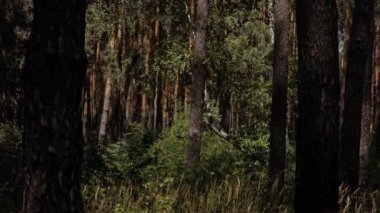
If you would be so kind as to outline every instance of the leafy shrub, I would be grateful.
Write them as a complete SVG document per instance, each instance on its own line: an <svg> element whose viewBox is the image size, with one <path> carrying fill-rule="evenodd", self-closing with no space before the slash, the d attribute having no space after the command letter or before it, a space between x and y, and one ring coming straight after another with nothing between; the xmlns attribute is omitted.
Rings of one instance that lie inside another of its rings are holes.
<svg viewBox="0 0 380 213"><path fill-rule="evenodd" d="M212 132L205 131L202 138L201 149L201 161L194 174L188 169L186 153L187 153L188 131L188 120L184 114L180 114L172 126L164 131L158 140L149 150L150 158L155 160L153 164L148 165L142 176L145 177L146 181L159 179L164 182L168 181L171 182L173 181L178 182L183 181L198 182L209 181L213 179L223 179L229 176L233 176L247 174L252 175L253 169L257 169L261 172L267 161L268 146L266 137L258 141L254 141L246 139L241 141L241 148L239 151L229 143ZM254 159L252 156L256 156Z"/></svg>
<svg viewBox="0 0 380 213"><path fill-rule="evenodd" d="M146 165L150 163L150 159L147 154L149 148L153 142L151 135L139 124L132 124L122 140L114 143L110 142L100 143L90 143L85 148L83 171L84 178L86 182L97 182L110 183L116 181L121 181L127 179L132 180L135 182L140 182L141 180L139 173Z"/></svg>

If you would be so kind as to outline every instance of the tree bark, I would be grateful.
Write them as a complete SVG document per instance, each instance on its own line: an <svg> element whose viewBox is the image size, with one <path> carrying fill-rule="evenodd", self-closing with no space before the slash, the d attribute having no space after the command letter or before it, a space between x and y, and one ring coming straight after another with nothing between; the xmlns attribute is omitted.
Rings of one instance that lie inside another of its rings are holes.
<svg viewBox="0 0 380 213"><path fill-rule="evenodd" d="M196 26L192 65L192 82L190 94L191 98L190 103L189 135L188 148L188 163L190 167L195 167L199 163L200 159L200 147L202 132L202 122L204 99L204 92L206 77L206 69L205 65L206 53L206 34L208 18L208 0L198 0L197 5Z"/></svg>
<svg viewBox="0 0 380 213"><path fill-rule="evenodd" d="M296 152L296 164L295 197L294 202L295 212L338 212L338 140L339 118L339 63L338 48L337 25L337 10L335 1L315 0L296 0L297 26L297 30L299 49L299 69L297 78L298 82L298 95L299 111L297 121Z"/></svg>
<svg viewBox="0 0 380 213"><path fill-rule="evenodd" d="M83 142L81 116L81 102L82 88L86 71L86 57L84 48L85 28L85 19L86 1L34 0L34 21L29 46L27 52L24 76L24 123L23 142L24 158L26 166L25 173L25 181L24 200L22 212L30 213L35 212L83 212L80 183L80 168L83 150Z"/></svg>
<svg viewBox="0 0 380 213"><path fill-rule="evenodd" d="M345 32L344 41L342 55L340 59L340 125L340 133L341 133L343 121L344 100L345 88L345 78L347 67L347 60L348 50L351 38L352 18L352 6L349 0L344 0L343 4L345 8L345 19L344 34Z"/></svg>
<svg viewBox="0 0 380 213"><path fill-rule="evenodd" d="M373 106L373 133L372 138L373 136L372 142L370 145L370 158L369 163L370 161L369 177L371 186L376 189L380 189L380 183L379 176L380 166L379 168L380 162L380 15L375 12L375 27L376 27L374 43L373 73Z"/></svg>
<svg viewBox="0 0 380 213"><path fill-rule="evenodd" d="M132 106L132 96L134 96L134 81L136 80L132 79L129 84L128 86L128 90L126 102L125 113L125 128L128 128L132 121L132 119L133 111L131 110Z"/></svg>
<svg viewBox="0 0 380 213"><path fill-rule="evenodd" d="M189 48L190 52L193 51L194 41L194 31L193 26L194 28L194 22L196 10L196 0L189 0L190 8L189 8L191 23L189 35ZM185 112L188 112L190 103L191 89L190 91L191 83L191 74L187 70L184 74L185 81L184 82L185 86L184 87L184 104Z"/></svg>
<svg viewBox="0 0 380 213"><path fill-rule="evenodd" d="M274 47L273 70L273 80L271 116L270 135L270 146L269 169L269 177L278 183L277 189L281 190L284 183L284 179L286 151L286 124L287 112L288 66L289 42L290 7L289 0L274 0Z"/></svg>
<svg viewBox="0 0 380 213"><path fill-rule="evenodd" d="M371 69L371 65L369 65L372 57L373 35L373 30L374 0L364 0L362 1L356 1L354 11L351 35L351 40L348 51L347 66L347 70L345 84L345 92L343 116L342 133L341 131L340 150L340 180L344 183L355 189L358 185L359 165L359 152L361 133L361 125L363 105L363 94L365 94L364 83L366 74L366 70Z"/></svg>
<svg viewBox="0 0 380 213"><path fill-rule="evenodd" d="M98 137L99 142L102 142L105 138L107 135L107 126L109 119L109 115L111 107L111 98L112 86L110 77L106 77L106 82L104 96L103 106L101 120L99 130L99 139Z"/></svg>
<svg viewBox="0 0 380 213"><path fill-rule="evenodd" d="M367 39L363 43L363 48L367 57L362 59L366 62L364 62L364 67L360 68L364 70L363 95L362 104L360 134L359 162L359 176L358 178L359 182L359 186L365 188L368 186L369 174L369 154L371 138L371 118L372 114L371 111L372 107L371 103L372 95L372 67L374 40L374 16L375 0L370 0L365 2L357 2L356 7L360 7L363 15L364 14L368 17L364 20L367 26L365 33L359 32L364 34L360 38Z"/></svg>
<svg viewBox="0 0 380 213"><path fill-rule="evenodd" d="M160 24L159 18L160 12L159 7L157 4L155 12L156 18L150 22L150 35L147 42L147 51L145 59L144 70L145 81L148 80L147 83L151 79L151 70L155 52L157 44L159 34ZM148 106L148 95L146 89L144 89L143 92L142 97L142 101L141 106L142 104L141 113L141 121L145 124L143 125L147 124L147 122L149 118L147 120L147 117L149 113L147 108Z"/></svg>

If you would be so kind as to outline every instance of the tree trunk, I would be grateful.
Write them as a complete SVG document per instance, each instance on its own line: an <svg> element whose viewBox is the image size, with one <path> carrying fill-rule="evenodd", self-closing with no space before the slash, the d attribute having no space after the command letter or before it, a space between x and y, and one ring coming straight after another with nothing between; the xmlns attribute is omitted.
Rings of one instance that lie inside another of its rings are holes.
<svg viewBox="0 0 380 213"><path fill-rule="evenodd" d="M180 84L179 73L178 68L175 72L176 78L175 78L174 95L173 99L174 101L173 115L174 121L176 120L178 116L177 115L179 111L179 89L180 85L178 84Z"/></svg>
<svg viewBox="0 0 380 213"><path fill-rule="evenodd" d="M342 182L353 188L358 187L359 163L359 152L361 133L361 125L363 102L363 94L365 94L364 89L365 74L367 69L371 69L369 63L372 57L373 35L373 30L374 0L364 0L362 1L356 1L354 11L351 35L351 40L348 51L347 64L347 70L345 84L345 92L342 129L340 144L340 177Z"/></svg>
<svg viewBox="0 0 380 213"><path fill-rule="evenodd" d="M269 177L274 181L278 181L277 189L281 189L283 187L284 179L286 151L286 124L287 112L288 66L289 42L289 35L290 5L288 0L274 0L274 34L275 32L274 45L273 72L272 106L271 110L270 141L269 174Z"/></svg>
<svg viewBox="0 0 380 213"><path fill-rule="evenodd" d="M373 128L373 133L372 137L373 137L370 150L370 167L369 172L370 170L369 177L371 186L376 189L380 189L380 182L379 178L380 172L380 116L380 15L375 12L375 27L376 27L374 43L373 73L374 80L373 85L373 125L372 130Z"/></svg>
<svg viewBox="0 0 380 213"><path fill-rule="evenodd" d="M134 94L133 95L134 81L136 80L132 79L129 84L128 89L127 97L126 101L125 114L125 127L128 128L132 121L132 117L133 113L131 109L132 107L132 97Z"/></svg>
<svg viewBox="0 0 380 213"><path fill-rule="evenodd" d="M226 88L225 81L227 76L226 75L226 69L222 69L217 72L217 74L216 85L218 90L217 93L217 97L218 101L217 102L219 114L221 118L220 123L222 130L228 133L230 131L231 125L230 121L231 113L231 103L230 105L231 100L231 96L230 91Z"/></svg>
<svg viewBox="0 0 380 213"><path fill-rule="evenodd" d="M359 156L359 186L365 188L368 186L369 174L368 170L369 168L369 155L371 135L371 120L372 112L371 114L372 84L372 66L374 38L374 12L375 4L374 0L369 1L357 3L356 7L360 7L363 14L367 16L364 20L368 28L359 30L367 30L360 38L368 39L363 42L363 48L367 57L362 59L365 61L363 68L364 72L362 109L361 116L361 124Z"/></svg>
<svg viewBox="0 0 380 213"><path fill-rule="evenodd" d="M345 0L343 4L345 8L345 19L344 34L345 32L344 41L342 55L340 61L340 122L339 126L340 126L339 130L340 134L342 129L343 119L344 102L345 86L345 78L347 66L347 62L348 48L350 43L351 37L350 38L351 33L352 23L352 6L349 0Z"/></svg>
<svg viewBox="0 0 380 213"><path fill-rule="evenodd" d="M205 56L206 58L206 34L208 18L208 0L198 0L197 4L197 8L195 38L193 54L192 67L192 82L190 94L191 98L190 103L189 135L188 148L188 163L190 167L196 166L200 160L200 147L202 132L201 128L203 112L204 98L204 92L206 77Z"/></svg>
<svg viewBox="0 0 380 213"><path fill-rule="evenodd" d="M297 106L296 102L297 96L296 86L291 82L289 82L289 86L287 97L288 95L287 112L287 134L288 142L295 141L296 125ZM297 35L296 28L296 17L295 10L292 8L290 16L290 39L291 47L290 56L291 62L289 63L290 67L289 66L288 80L295 81L297 70L297 65L296 61L298 57Z"/></svg>
<svg viewBox="0 0 380 213"><path fill-rule="evenodd" d="M83 89L82 100L83 111L82 114L82 131L84 139L84 142L87 143L87 139L88 137L87 133L90 125L91 119L91 99L90 86L90 82L91 70L88 70L88 72L85 78L85 84Z"/></svg>
<svg viewBox="0 0 380 213"><path fill-rule="evenodd" d="M194 41L194 28L193 30L194 25L194 21L196 9L196 0L189 0L190 6L189 11L190 9L191 26L189 27L191 27L189 35L189 48L190 52L193 51ZM191 76L189 72L187 71L183 74L185 75L185 79L184 83L185 85L184 90L184 104L185 112L188 112L190 103L190 99L191 93L190 89L191 85Z"/></svg>
<svg viewBox="0 0 380 213"><path fill-rule="evenodd" d="M360 146L359 151L359 186L365 188L368 186L368 181L369 175L368 171L369 167L369 151L371 136L371 103L372 69L372 53L367 60L365 70L365 75L363 93L362 111L361 126ZM372 47L371 50L372 52Z"/></svg>
<svg viewBox="0 0 380 213"><path fill-rule="evenodd" d="M338 140L339 118L339 67L338 48L337 25L337 10L335 1L316 0L310 1L300 0L296 0L297 26L297 30L299 49L299 70L297 78L298 82L298 106L299 112L297 120L296 151L296 168L295 197L294 202L295 212L338 212Z"/></svg>
<svg viewBox="0 0 380 213"><path fill-rule="evenodd" d="M49 0L50 1L34 0L34 22L28 50L27 49L26 63L24 75L24 128L23 139L24 157L26 166L25 173L25 187L23 208L22 212L62 212L83 212L80 183L80 168L83 151L83 143L81 113L81 102L82 88L86 72L86 57L84 47L85 27L86 0L69 1Z"/></svg>
<svg viewBox="0 0 380 213"><path fill-rule="evenodd" d="M155 81L155 88L154 105L153 128L153 135L155 136L157 135L158 119L158 105L160 86L160 71L158 71L156 72Z"/></svg>
<svg viewBox="0 0 380 213"><path fill-rule="evenodd" d="M106 82L104 96L103 107L100 125L99 132L99 141L102 142L105 138L107 134L107 125L109 120L109 116L111 105L111 98L112 86L110 77L106 77Z"/></svg>
<svg viewBox="0 0 380 213"><path fill-rule="evenodd" d="M160 25L159 18L160 11L158 5L157 5L156 9L155 14L157 18L150 23L150 35L148 39L149 39L147 43L147 50L144 67L144 75L146 79L142 79L144 80L148 83L151 78L150 76L151 74L151 69L157 44L157 42L159 34ZM143 89L142 100L141 121L145 124L147 124L147 117L149 113L147 110L148 104L148 95L146 90L145 88Z"/></svg>
<svg viewBox="0 0 380 213"><path fill-rule="evenodd" d="M169 109L170 95L169 78L170 78L169 73L166 72L162 83L162 100L161 104L162 106L162 129L164 129L168 127L169 125Z"/></svg>

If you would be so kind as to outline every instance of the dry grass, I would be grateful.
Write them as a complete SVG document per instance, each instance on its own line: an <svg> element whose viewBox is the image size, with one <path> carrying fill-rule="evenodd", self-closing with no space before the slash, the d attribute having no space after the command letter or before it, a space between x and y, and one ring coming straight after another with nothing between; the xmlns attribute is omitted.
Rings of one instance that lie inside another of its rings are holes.
<svg viewBox="0 0 380 213"><path fill-rule="evenodd" d="M372 192L369 192L365 190L359 189L355 190L351 190L347 187L343 186L341 186L339 192L340 190L339 199L339 203L341 211L339 212L344 213L353 213L351 212L360 213L379 213L380 211L380 191L377 190Z"/></svg>
<svg viewBox="0 0 380 213"><path fill-rule="evenodd" d="M97 186L89 187L85 187L83 192L85 199L85 205L88 212L100 213L101 212L164 212L189 212L206 213L210 212L227 213L266 212L292 212L288 200L283 191L279 192L276 196L269 196L271 191L271 187L266 187L265 180L262 179L256 182L248 180L243 180L239 178L232 178L219 182L213 182L204 186L196 185L192 187L186 184L172 185L165 186L159 183L152 183L137 191L131 183L125 183L119 186L109 187L103 187ZM267 201L272 199L272 203Z"/></svg>
<svg viewBox="0 0 380 213"><path fill-rule="evenodd" d="M287 212L293 212L291 203L292 192L284 190L274 193L276 190L271 187L267 187L266 180L263 178L255 182L247 179L229 178L223 181L215 181L206 185L201 186L198 184L192 187L186 184L164 184L157 182L148 184L139 188L128 182L116 186L102 187L98 185L84 187L83 192L87 212L96 213L122 213L126 212L131 213L156 212L164 213L171 212L188 212L207 213L211 212L226 213L242 213L251 212L255 213ZM380 213L380 191L369 192L361 190L350 190L346 187L340 187L340 193L339 204L341 209L340 213Z"/></svg>

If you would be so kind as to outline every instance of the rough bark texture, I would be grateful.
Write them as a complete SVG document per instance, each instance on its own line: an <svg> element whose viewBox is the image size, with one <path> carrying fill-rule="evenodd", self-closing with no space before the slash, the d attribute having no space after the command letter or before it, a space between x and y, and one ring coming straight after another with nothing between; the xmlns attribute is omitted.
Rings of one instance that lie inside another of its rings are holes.
<svg viewBox="0 0 380 213"><path fill-rule="evenodd" d="M296 149L296 167L295 198L294 202L295 212L338 212L338 139L339 115L339 66L338 49L337 26L337 10L335 1L315 0L296 0L297 26L297 30L299 50L298 94L299 112L297 122Z"/></svg>
<svg viewBox="0 0 380 213"><path fill-rule="evenodd" d="M270 147L269 170L269 175L272 180L278 183L277 188L281 189L284 182L285 161L286 151L286 132L287 98L288 63L289 43L289 37L290 5L288 0L275 0L274 3L274 47L273 70L273 87L271 115L270 136Z"/></svg>
<svg viewBox="0 0 380 213"><path fill-rule="evenodd" d="M374 0L364 0L362 1L356 1L354 11L350 45L348 50L347 65L345 84L345 92L343 116L342 132L341 133L339 162L340 164L340 178L342 182L354 188L358 186L359 162L359 152L361 132L362 105L364 90L364 82L366 70L371 69L371 65L369 65L372 57L373 35L373 18Z"/></svg>
<svg viewBox="0 0 380 213"><path fill-rule="evenodd" d="M57 0L34 0L34 21L31 38L27 52L24 76L24 91L25 95L23 147L26 167L25 172L25 184L23 212L83 212L82 198L80 192L80 167L83 150L83 145L81 117L81 101L82 87L86 70L86 57L84 49L85 25L85 16L86 0L80 0L63 1Z"/></svg>
<svg viewBox="0 0 380 213"><path fill-rule="evenodd" d="M206 49L206 31L208 19L208 0L198 0L197 4L197 8L195 38L193 53L192 70L192 81L191 90L189 130L188 153L188 163L190 167L194 167L198 163L200 159L200 147L202 131L202 120L204 100L204 93L206 73L205 65Z"/></svg>

